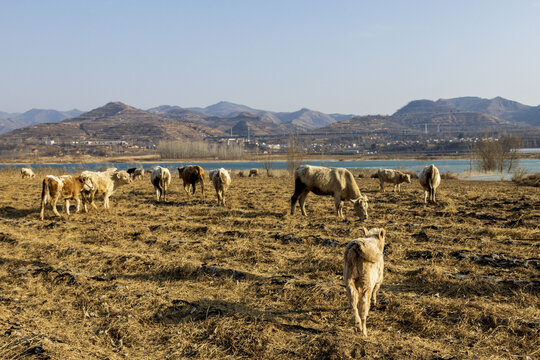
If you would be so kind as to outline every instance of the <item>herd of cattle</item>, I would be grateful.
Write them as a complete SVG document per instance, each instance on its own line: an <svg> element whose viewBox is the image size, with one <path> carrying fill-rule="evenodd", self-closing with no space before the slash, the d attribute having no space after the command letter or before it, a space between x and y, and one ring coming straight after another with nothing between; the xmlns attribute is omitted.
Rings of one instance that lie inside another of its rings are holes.
<svg viewBox="0 0 540 360"><path fill-rule="evenodd" d="M344 280L348 296L353 312L355 330L367 336L366 321L371 302L376 303L376 296L383 279L384 262L383 253L386 233L385 229L379 228L368 230L364 228L365 237L353 240L346 247L344 259ZM103 171L83 171L80 175L44 176L42 190L40 219L44 219L45 205L51 204L54 214L60 217L56 205L61 196L64 200L66 212L69 216L70 200L76 201L76 212L80 211L81 199L84 206L84 211L88 211L88 204L97 209L94 201L95 195L104 195L104 208L109 208L109 198L118 187L131 183L134 179L143 178L146 170L139 168L133 168L121 172L114 167ZM305 201L309 193L333 196L337 217L343 217L342 209L344 200L353 202L356 215L363 221L368 219L368 197L361 193L352 173L344 168L331 168L307 165L300 165L294 172L294 192L292 196L290 214L294 214L297 201L299 203L302 215L306 215ZM197 164L178 168L179 177L183 180L183 187L188 196L195 194L197 182L201 187L201 192L204 201L204 188L205 170ZM423 169L419 176L419 181L424 191L424 202L435 202L437 189L441 181L439 170L433 164ZM169 169L156 165L151 171L150 179L155 189L157 201L166 201L167 190L172 178ZM219 205L225 205L225 194L231 183L231 178L228 170L221 168L209 172L209 178L215 189ZM384 182L394 184L394 191L400 191L400 183L411 182L410 175L397 170L380 169L376 175L380 183L380 190L384 192ZM21 168L22 178L32 178L36 176L30 168ZM249 171L249 177L259 175L257 168Z"/></svg>

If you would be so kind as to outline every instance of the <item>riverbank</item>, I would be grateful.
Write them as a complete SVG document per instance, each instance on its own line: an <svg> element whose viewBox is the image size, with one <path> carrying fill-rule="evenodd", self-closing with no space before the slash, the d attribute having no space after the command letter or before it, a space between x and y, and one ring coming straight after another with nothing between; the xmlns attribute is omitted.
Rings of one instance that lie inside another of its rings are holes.
<svg viewBox="0 0 540 360"><path fill-rule="evenodd" d="M165 158L161 158L159 154L132 155L105 157L99 157L86 155L74 156L61 156L63 157L51 156L27 157L7 159L0 159L0 164L8 165L27 164L58 164L81 163L138 163L175 162L230 162L253 161L288 161L288 154L285 153L281 154L247 154L241 159L220 159L213 157L196 157L183 159ZM317 154L297 154L297 159L304 161L352 161L375 160L388 160L392 161L403 160L433 161L434 160L470 160L469 154L462 153L456 154L433 154L411 153L391 153L369 154ZM536 152L520 153L520 160L535 159L540 159L540 153Z"/></svg>

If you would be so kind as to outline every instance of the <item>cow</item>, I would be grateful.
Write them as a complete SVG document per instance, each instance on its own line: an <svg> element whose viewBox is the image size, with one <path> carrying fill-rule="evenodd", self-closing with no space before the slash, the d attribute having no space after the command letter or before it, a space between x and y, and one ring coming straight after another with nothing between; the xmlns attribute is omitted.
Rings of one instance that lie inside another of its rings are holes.
<svg viewBox="0 0 540 360"><path fill-rule="evenodd" d="M128 169L127 170L128 174L130 174L131 179L134 180L138 179L139 178L143 178L145 172L143 168L130 168Z"/></svg>
<svg viewBox="0 0 540 360"><path fill-rule="evenodd" d="M29 168L21 168L21 174L23 179L28 178L34 178L35 176L35 174L33 170Z"/></svg>
<svg viewBox="0 0 540 360"><path fill-rule="evenodd" d="M361 194L356 183L353 175L345 168L331 168L307 165L301 165L295 171L295 188L293 196L291 198L291 215L294 214L296 202L298 201L301 209L302 215L306 215L305 208L305 200L310 191L317 195L330 195L334 197L337 216L343 218L342 208L343 206L342 201L350 200L353 203L356 215L362 220L368 220L368 200L367 196Z"/></svg>
<svg viewBox="0 0 540 360"><path fill-rule="evenodd" d="M183 180L183 184L184 190L188 196L190 196L189 191L190 186L191 188L191 194L194 195L196 188L196 183L200 182L201 186L202 196L204 202L204 179L205 173L204 169L200 166L196 165L188 165L190 166L181 167L177 168L179 173L179 177Z"/></svg>
<svg viewBox="0 0 540 360"><path fill-rule="evenodd" d="M80 212L80 201L79 194L83 191L93 191L93 185L90 178L81 174L80 176L64 175L59 177L52 175L47 175L43 180L42 185L41 204L40 219L44 220L44 214L45 206L50 203L55 216L60 216L55 205L61 196L65 201L66 214L70 215L69 206L70 208L70 199L76 200L76 212Z"/></svg>
<svg viewBox="0 0 540 360"><path fill-rule="evenodd" d="M139 179L137 178L143 179L145 172L146 171L142 168L137 168L134 172L132 178L133 176L133 180Z"/></svg>
<svg viewBox="0 0 540 360"><path fill-rule="evenodd" d="M400 192L400 184L406 182L411 184L411 178L409 174L406 174L398 170L386 169L379 169L377 173L378 178L380 183L380 191L384 192L384 182L390 183L394 184L394 192Z"/></svg>
<svg viewBox="0 0 540 360"><path fill-rule="evenodd" d="M421 173L419 177L419 181L424 190L424 203L426 203L429 196L429 202L434 203L436 202L436 191L441 181L441 177L438 169L433 164L424 168Z"/></svg>
<svg viewBox="0 0 540 360"><path fill-rule="evenodd" d="M215 188L218 200L218 204L225 206L225 199L224 197L227 190L231 183L231 179L228 171L223 168L218 169L209 172L209 177Z"/></svg>
<svg viewBox="0 0 540 360"><path fill-rule="evenodd" d="M157 166L152 169L151 174L151 182L154 186L156 193L156 198L158 202L162 199L166 202L166 197L167 189L170 183L171 179L171 174L169 169Z"/></svg>
<svg viewBox="0 0 540 360"><path fill-rule="evenodd" d="M250 169L248 177L255 176L259 176L259 169L253 168L254 169Z"/></svg>
<svg viewBox="0 0 540 360"><path fill-rule="evenodd" d="M343 277L348 298L353 311L353 318L355 326L355 331L359 331L365 336L367 336L366 321L372 299L375 306L376 304L377 292L383 280L384 260L383 253L386 233L385 229L375 228L368 230L364 227L364 233L365 237L356 239L349 242L346 248L344 256L344 266Z"/></svg>
<svg viewBox="0 0 540 360"><path fill-rule="evenodd" d="M110 197L118 187L131 183L131 176L125 171L118 171L114 167L103 172L83 171L81 174L90 178L94 188L90 191L83 191L83 201L85 212L89 211L87 206L88 202L93 208L98 209L94 202L95 195L104 194L104 208L108 209L110 207L109 202Z"/></svg>

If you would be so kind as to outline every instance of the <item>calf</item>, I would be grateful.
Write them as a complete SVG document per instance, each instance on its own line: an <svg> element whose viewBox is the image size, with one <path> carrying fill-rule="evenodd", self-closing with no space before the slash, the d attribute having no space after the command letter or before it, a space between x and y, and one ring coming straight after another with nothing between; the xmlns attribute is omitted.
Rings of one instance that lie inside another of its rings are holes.
<svg viewBox="0 0 540 360"><path fill-rule="evenodd" d="M204 169L200 166L196 165L191 165L187 166L178 168L179 176L183 181L183 186L185 191L189 199L189 188L191 187L192 191L191 192L192 196L195 192L196 188L196 183L200 182L201 186L202 196L204 202L204 179L205 173Z"/></svg>
<svg viewBox="0 0 540 360"><path fill-rule="evenodd" d="M379 169L377 174L380 184L380 190L384 192L384 182L390 183L394 184L394 192L398 191L400 193L400 184L406 182L411 184L411 179L410 175L397 170L385 169Z"/></svg>
<svg viewBox="0 0 540 360"><path fill-rule="evenodd" d="M305 200L310 191L317 195L329 195L334 197L337 217L343 217L342 208L343 206L342 201L351 201L354 205L355 212L361 220L368 220L368 200L367 196L361 194L355 181L354 177L347 169L341 168L329 168L317 166L305 165L301 165L295 171L295 190L291 200L291 214L294 214L296 202L298 201L301 209L302 215L306 215L305 208Z"/></svg>
<svg viewBox="0 0 540 360"><path fill-rule="evenodd" d="M157 201L163 200L166 201L166 192L171 180L171 175L169 169L157 166L152 169L151 174L151 181L154 186L156 193L156 197Z"/></svg>
<svg viewBox="0 0 540 360"><path fill-rule="evenodd" d="M217 170L213 170L209 172L209 177L213 184L216 191L218 200L218 204L225 206L225 193L230 185L231 181L228 171L223 168Z"/></svg>
<svg viewBox="0 0 540 360"><path fill-rule="evenodd" d="M35 176L35 174L32 169L28 168L21 168L21 174L23 179L28 178L34 178Z"/></svg>
<svg viewBox="0 0 540 360"><path fill-rule="evenodd" d="M125 171L119 171L113 168L112 168L102 172L86 171L82 172L82 175L89 177L93 185L93 189L90 191L83 191L83 200L85 212L89 211L87 206L88 202L93 208L98 209L94 202L95 195L104 194L104 208L108 209L110 207L109 202L110 197L118 187L131 183L131 176Z"/></svg>
<svg viewBox="0 0 540 360"><path fill-rule="evenodd" d="M368 231L365 227L364 230L365 237L353 240L349 242L346 248L344 258L344 269L343 276L348 298L353 311L353 318L355 326L355 331L361 331L364 336L367 336L366 321L372 298L375 305L376 303L376 296L383 279L384 262L383 253L386 233L384 229L374 228Z"/></svg>
<svg viewBox="0 0 540 360"><path fill-rule="evenodd" d="M436 202L436 191L441 181L439 170L432 164L427 167L423 169L419 177L419 181L424 190L424 203L426 203L429 196L429 202L434 203Z"/></svg>
<svg viewBox="0 0 540 360"><path fill-rule="evenodd" d="M62 196L65 201L66 214L70 215L69 209L70 205L70 199L75 200L77 204L76 208L76 212L80 212L80 201L79 194L84 190L89 191L93 191L93 185L89 178L81 174L80 176L64 175L59 177L51 175L48 175L44 178L42 186L41 203L40 219L44 220L44 213L45 207L49 202L51 205L55 216L60 216L56 207L58 199Z"/></svg>

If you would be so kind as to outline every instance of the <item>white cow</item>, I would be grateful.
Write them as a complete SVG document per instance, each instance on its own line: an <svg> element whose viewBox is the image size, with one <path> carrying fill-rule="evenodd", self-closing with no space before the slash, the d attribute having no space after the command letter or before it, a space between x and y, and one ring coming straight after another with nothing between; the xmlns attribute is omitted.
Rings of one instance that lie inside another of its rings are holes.
<svg viewBox="0 0 540 360"><path fill-rule="evenodd" d="M432 164L427 167L423 169L419 177L419 181L424 190L424 201L426 204L429 196L429 202L436 203L436 191L441 182L441 177L438 169Z"/></svg>
<svg viewBox="0 0 540 360"><path fill-rule="evenodd" d="M163 200L166 201L166 192L171 180L171 174L169 169L157 166L152 169L151 174L151 182L154 186L156 193L156 197L157 201Z"/></svg>
<svg viewBox="0 0 540 360"><path fill-rule="evenodd" d="M346 168L329 168L317 166L305 165L301 165L295 171L295 190L291 200L291 214L294 214L296 202L298 201L301 209L302 215L306 215L305 208L305 200L310 191L317 195L329 195L334 197L337 217L343 217L342 208L343 206L342 201L351 201L354 205L355 212L361 220L368 220L368 200L367 196L361 194L359 190L353 175Z"/></svg>
<svg viewBox="0 0 540 360"><path fill-rule="evenodd" d="M227 190L231 183L231 179L229 174L227 170L222 168L215 170L211 170L209 173L209 177L215 188L217 195L218 200L218 204L225 206L225 199L224 197Z"/></svg>

